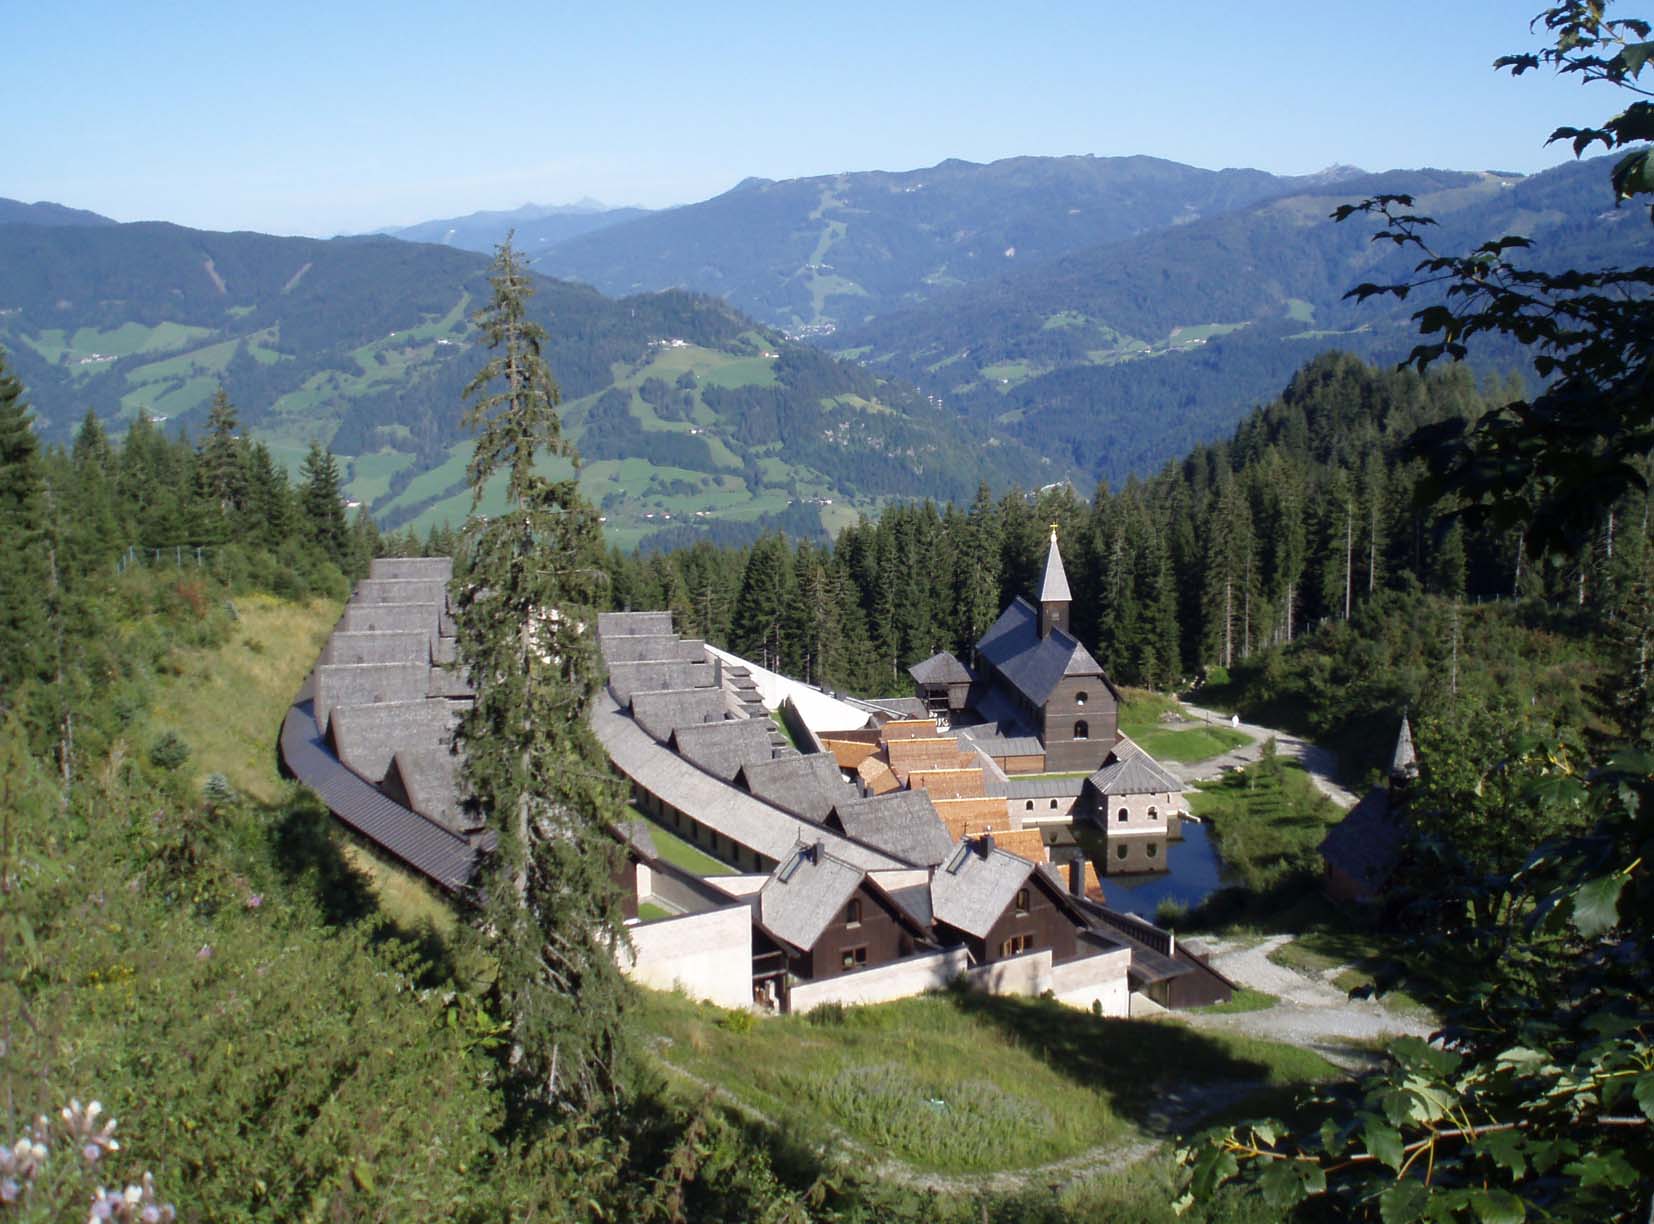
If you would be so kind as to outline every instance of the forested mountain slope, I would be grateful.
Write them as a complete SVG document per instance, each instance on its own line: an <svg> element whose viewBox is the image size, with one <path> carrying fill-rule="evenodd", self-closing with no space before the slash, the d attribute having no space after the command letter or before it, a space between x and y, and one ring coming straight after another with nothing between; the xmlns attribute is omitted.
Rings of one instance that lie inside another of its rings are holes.
<svg viewBox="0 0 1654 1224"><path fill-rule="evenodd" d="M649 210L631 207L612 209L595 202L566 206L525 205L514 210L480 211L460 217L424 221L409 226L387 228L376 232L411 242L426 242L489 254L512 233L515 246L532 260L541 251L560 242L649 214Z"/></svg>
<svg viewBox="0 0 1654 1224"><path fill-rule="evenodd" d="M197 231L158 222L82 228L0 225L0 342L24 381L46 437L62 439L88 408L117 425L142 413L198 432L211 395L221 384L238 407L243 425L292 468L317 439L348 461L347 488L388 526L458 520L470 506L462 481L469 450L460 428L461 392L482 359L470 336L469 315L487 293L486 260L474 253L380 237L322 240ZM613 538L633 543L667 522L745 530L768 515L796 531L818 529L821 519L895 495L967 496L978 480L1032 482L1063 478L1069 468L1042 462L1015 444L982 447L962 441L953 421L915 391L762 329L722 303L676 291L614 301L585 286L542 280L530 309L551 335L547 356L563 390L566 421L587 462L582 484L609 517Z"/></svg>
<svg viewBox="0 0 1654 1224"><path fill-rule="evenodd" d="M1399 359L1417 342L1408 317L1421 301L1356 304L1342 298L1358 282L1400 280L1417 261L1417 253L1372 241L1373 227L1358 220L1334 225L1328 216L1339 204L1382 192L1413 194L1417 210L1439 219L1430 236L1443 252L1459 252L1507 232L1534 238L1533 262L1542 266L1581 266L1646 258L1651 244L1647 228L1630 223L1631 210L1615 210L1600 163L1569 164L1528 178L1440 171L1390 172L1313 187L1214 217L1055 259L840 332L829 344L882 372L913 380L967 416L1000 425L1027 444L1113 480L1144 470L1226 430L1318 350L1337 347L1380 359ZM1483 348L1476 356L1484 369L1517 368L1517 354Z"/></svg>
<svg viewBox="0 0 1654 1224"><path fill-rule="evenodd" d="M613 294L680 287L718 294L760 320L791 329L842 326L1055 256L1227 212L1294 189L1303 182L1245 169L1209 171L1151 157L1075 157L1017 157L983 165L957 160L907 172L862 172L780 181L752 179L709 201L655 214L562 243L541 256L536 266L546 273L585 281Z"/></svg>

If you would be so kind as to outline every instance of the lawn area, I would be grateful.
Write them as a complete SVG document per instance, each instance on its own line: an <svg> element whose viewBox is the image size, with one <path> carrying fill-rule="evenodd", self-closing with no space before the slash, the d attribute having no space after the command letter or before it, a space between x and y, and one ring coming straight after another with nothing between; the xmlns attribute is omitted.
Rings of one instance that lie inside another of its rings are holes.
<svg viewBox="0 0 1654 1224"><path fill-rule="evenodd" d="M1182 706L1172 696L1138 689L1124 689L1119 710L1119 730L1156 759L1192 764L1220 755L1250 742L1250 737L1231 728L1213 724L1181 728L1166 725L1162 720L1166 714L1182 714Z"/></svg>
<svg viewBox="0 0 1654 1224"><path fill-rule="evenodd" d="M1338 1077L1335 1069L1313 1052L1234 1035L1199 1032L1177 1022L1104 1019L1047 1001L983 995L963 990L868 1007L822 1009L809 1015L749 1021L678 996L645 991L633 1019L654 1039L667 1065L714 1083L784 1129L823 1144L839 1133L860 1147L928 1171L967 1173L1025 1168L1142 1136L1139 1123L1172 1085L1255 1083L1279 1090Z"/></svg>
<svg viewBox="0 0 1654 1224"><path fill-rule="evenodd" d="M1344 812L1316 790L1308 774L1297 765L1271 756L1215 782L1204 783L1186 793L1190 811L1213 826L1228 878L1260 894L1300 871L1318 876L1321 869L1318 848L1328 829L1342 818Z"/></svg>
<svg viewBox="0 0 1654 1224"><path fill-rule="evenodd" d="M701 876L731 875L736 873L735 869L711 856L678 836L657 820L634 806L629 806L628 811L631 816L646 820L659 858L694 875Z"/></svg>
<svg viewBox="0 0 1654 1224"><path fill-rule="evenodd" d="M1242 987L1235 990L1230 1000L1196 1009L1204 1013L1213 1014L1231 1014L1267 1010L1276 1006L1279 1000L1276 996L1263 991Z"/></svg>

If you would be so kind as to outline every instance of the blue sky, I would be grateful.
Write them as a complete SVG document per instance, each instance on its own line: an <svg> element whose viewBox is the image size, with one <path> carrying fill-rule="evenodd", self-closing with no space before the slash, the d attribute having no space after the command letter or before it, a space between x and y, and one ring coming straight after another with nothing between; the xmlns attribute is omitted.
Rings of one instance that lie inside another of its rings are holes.
<svg viewBox="0 0 1654 1224"><path fill-rule="evenodd" d="M1553 127L1602 119L1619 100L1542 73L1515 80L1490 70L1496 55L1537 45L1526 24L1537 7L1503 0L1187 2L1175 7L1112 1L795 3L430 3L81 3L50 5L5 0L8 60L0 81L0 197L55 200L125 220L163 219L204 228L330 235L520 204L582 198L657 206L708 198L750 175L781 178L849 170L917 168L952 156L980 162L1021 154L1152 154L1205 167L1245 166L1296 174L1335 164L1536 170L1566 159L1567 150L1543 145Z"/></svg>

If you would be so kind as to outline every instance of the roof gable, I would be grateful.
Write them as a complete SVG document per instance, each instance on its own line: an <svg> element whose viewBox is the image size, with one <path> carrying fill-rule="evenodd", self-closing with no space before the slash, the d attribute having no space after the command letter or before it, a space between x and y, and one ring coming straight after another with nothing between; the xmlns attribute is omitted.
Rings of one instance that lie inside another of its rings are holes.
<svg viewBox="0 0 1654 1224"><path fill-rule="evenodd" d="M767 933L799 950L809 950L863 882L865 872L827 852L821 843L800 846L774 870L757 895L756 907L758 922Z"/></svg>
<svg viewBox="0 0 1654 1224"><path fill-rule="evenodd" d="M732 781L744 765L768 760L774 755L767 720L744 719L681 727L672 732L669 744L684 760L725 781Z"/></svg>
<svg viewBox="0 0 1654 1224"><path fill-rule="evenodd" d="M788 813L816 823L824 822L836 803L851 789L844 781L832 754L822 753L803 756L789 756L744 764L735 776L735 782L755 796Z"/></svg>
<svg viewBox="0 0 1654 1224"><path fill-rule="evenodd" d="M830 818L848 836L916 866L934 866L943 862L952 850L953 842L927 794L922 791L898 791L882 796L843 799L835 807Z"/></svg>
<svg viewBox="0 0 1654 1224"><path fill-rule="evenodd" d="M1121 736L1103 767L1085 781L1099 793L1111 796L1137 794L1182 793L1184 787L1182 782L1163 768L1129 737Z"/></svg>
<svg viewBox="0 0 1654 1224"><path fill-rule="evenodd" d="M1043 639L1039 634L1038 612L1025 600L1018 596L978 642L978 654L1007 682L1035 705L1042 707L1065 677L1094 676L1104 685L1109 685L1101 667L1079 641L1062 628L1053 628Z"/></svg>
<svg viewBox="0 0 1654 1224"><path fill-rule="evenodd" d="M992 846L990 841L966 841L956 847L943 865L934 872L931 881L932 910L935 920L978 938L984 938L1034 872L1034 865L1027 860Z"/></svg>

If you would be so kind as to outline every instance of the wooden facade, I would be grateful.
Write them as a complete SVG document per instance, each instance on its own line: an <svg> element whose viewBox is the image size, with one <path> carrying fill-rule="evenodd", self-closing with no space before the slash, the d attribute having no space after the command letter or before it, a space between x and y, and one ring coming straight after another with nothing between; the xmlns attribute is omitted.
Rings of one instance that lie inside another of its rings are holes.
<svg viewBox="0 0 1654 1224"><path fill-rule="evenodd" d="M1079 928L1086 925L1071 909L1059 891L1041 872L1032 873L985 935L980 938L938 922L938 931L947 947L962 943L970 950L974 964L985 965L1033 951L1050 949L1054 963L1073 959L1077 952Z"/></svg>
<svg viewBox="0 0 1654 1224"><path fill-rule="evenodd" d="M1099 769L1114 746L1118 721L1118 707L1113 691L1100 675L1064 677L1055 687L1040 713L1041 739L1045 747L1045 770L1049 772L1068 772Z"/></svg>
<svg viewBox="0 0 1654 1224"><path fill-rule="evenodd" d="M818 980L888 964L912 955L929 943L913 922L884 892L864 880L823 930L813 946L807 949L781 948L760 930L754 930L755 948L761 939L768 948L783 952L789 973L802 980Z"/></svg>

